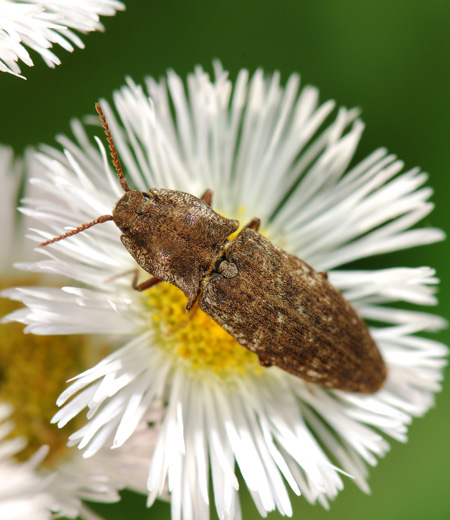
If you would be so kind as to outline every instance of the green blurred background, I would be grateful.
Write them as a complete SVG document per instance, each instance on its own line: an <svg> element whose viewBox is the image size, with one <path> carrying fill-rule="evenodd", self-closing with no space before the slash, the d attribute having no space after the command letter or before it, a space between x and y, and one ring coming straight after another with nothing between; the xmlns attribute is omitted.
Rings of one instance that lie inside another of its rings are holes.
<svg viewBox="0 0 450 520"><path fill-rule="evenodd" d="M12 144L18 153L28 144L52 143L56 133L69 132L69 119L93 112L93 104L101 96L110 97L113 90L121 86L127 74L139 83L147 75L159 76L171 67L183 77L198 63L210 69L212 59L218 57L234 79L239 69L244 67L252 71L261 66L268 72L279 69L285 81L291 72L301 72L302 82L319 86L322 102L332 97L341 105L363 107L362 117L367 125L357 156L361 158L379 146L385 146L405 161L406 167L418 165L430 173L430 184L435 190L436 209L425 222L449 231L450 159L450 5L449 0L360 2L356 0L322 1L206 0L199 1L167 0L160 2L148 0L130 0L124 13L103 20L107 32L82 37L87 49L70 54L57 47L63 65L53 70L49 69L34 55L35 69L23 68L27 82L5 74L0 75L1 131L0 142ZM449 415L450 393L448 386L437 398L437 407L412 424L408 445L393 442L391 451L370 474L371 496L366 496L347 479L343 491L328 512L293 496L294 517L312 520L433 519L450 519L450 482ZM448 245L443 243L385 256L359 265L384 266L406 265L410 266L429 265L436 267L441 280L439 314L448 318L450 305ZM169 506L161 502L147 511L144 497L125 492L121 505L100 506L95 509L108 520L127 518L170 518ZM246 492L242 491L244 519L260 518ZM449 332L442 332L437 338L449 345ZM281 517L274 513L268 516L273 520Z"/></svg>

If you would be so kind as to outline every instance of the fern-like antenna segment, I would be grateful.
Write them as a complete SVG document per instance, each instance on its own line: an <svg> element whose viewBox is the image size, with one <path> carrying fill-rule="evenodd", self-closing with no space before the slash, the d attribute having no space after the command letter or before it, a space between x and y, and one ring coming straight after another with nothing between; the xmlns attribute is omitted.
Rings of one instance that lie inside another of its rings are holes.
<svg viewBox="0 0 450 520"><path fill-rule="evenodd" d="M108 221L113 220L113 215L103 215L91 222L83 224L75 229L72 230L64 234L54 238L50 239L45 242L41 243L40 246L45 246L58 241L79 233L95 225Z"/></svg>
<svg viewBox="0 0 450 520"><path fill-rule="evenodd" d="M95 107L98 114L106 135L109 146L110 151L114 166L118 175L121 187L125 191L131 191L127 183L122 171L121 165L115 145L107 122L99 103L95 103Z"/></svg>

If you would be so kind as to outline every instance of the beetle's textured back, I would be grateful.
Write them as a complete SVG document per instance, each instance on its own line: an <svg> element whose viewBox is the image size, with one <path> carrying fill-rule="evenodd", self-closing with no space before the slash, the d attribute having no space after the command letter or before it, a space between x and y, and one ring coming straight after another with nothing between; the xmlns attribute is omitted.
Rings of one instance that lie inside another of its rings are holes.
<svg viewBox="0 0 450 520"><path fill-rule="evenodd" d="M258 233L250 229L244 229L236 239L230 243L225 253L226 262L219 269L203 281L199 307L226 330L243 346L256 353L263 363L275 365L304 379L327 387L355 392L370 393L380 389L386 377L386 367L380 354L363 321L350 305L322 274L316 272L307 264L298 258L284 252Z"/></svg>
<svg viewBox="0 0 450 520"><path fill-rule="evenodd" d="M115 223L119 226L130 226L121 237L121 241L140 266L155 277L173 284L184 292L188 300L188 309L196 299L200 282L229 236L238 228L238 221L221 216L198 198L190 194L178 191L154 188L147 192L148 201L143 193L135 191L129 191L119 200L113 213Z"/></svg>

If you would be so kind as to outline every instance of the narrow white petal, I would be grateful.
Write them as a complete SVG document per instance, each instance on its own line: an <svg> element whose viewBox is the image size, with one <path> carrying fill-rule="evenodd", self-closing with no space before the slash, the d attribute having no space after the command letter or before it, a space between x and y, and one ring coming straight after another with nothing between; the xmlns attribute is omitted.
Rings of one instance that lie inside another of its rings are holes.
<svg viewBox="0 0 450 520"><path fill-rule="evenodd" d="M103 26L99 21L99 15L112 16L119 10L124 10L124 4L117 0L83 0L74 4L69 4L63 0L28 0L28 3L6 0L0 0L0 70L20 77L19 59L29 66L33 66L33 62L27 51L27 47L39 53L47 65L51 67L60 64L60 60L49 50L55 43L71 53L74 49L73 45L84 48L82 41L72 29L82 33L98 30L103 30Z"/></svg>
<svg viewBox="0 0 450 520"><path fill-rule="evenodd" d="M434 395L440 388L447 347L420 334L444 328L446 321L430 313L403 308L403 304L435 305L438 280L432 268L411 266L374 270L346 270L340 266L362 258L442 240L443 232L417 224L432 211L431 189L425 186L428 177L417 168L404 171L404 163L381 148L356 164L351 163L364 128L355 109L340 108L333 117L334 101L320 103L317 88L300 86L300 77L292 75L283 88L280 74L240 71L234 85L219 62L215 62L214 77L198 66L185 82L172 70L164 80L147 79L145 88L130 80L113 96L114 104L101 100L130 187L145 190L157 186L201 195L207 188L214 191L213 208L244 223L254 217L262 218L262 229L278 246L310 263L317 270L328 270L329 278L368 323L370 331L387 365L388 377L381 391L368 396L321 388L272 367L257 374L249 370L223 379L210 369L195 370L152 324L159 318L147 295L132 290L131 280L136 264L120 242L119 233L111 221L39 250L40 259L19 266L31 272L59 274L70 279L61 290L49 287L10 289L2 294L27 305L4 319L23 322L29 331L42 334L97 333L123 334L123 346L95 366L73 379L58 401L62 408L53 419L60 427L80 413L86 413L89 422L70 437L70 444L84 449L83 455L92 461L110 446L118 454L133 442L151 408L164 403L147 480L148 504L171 491L172 519L209 518L209 503L214 502L219 519L240 519L238 469L262 517L274 510L286 515L293 514L287 488L326 509L350 477L367 493L368 469L390 450L388 438L404 442L413 417L422 415L433 405ZM30 222L33 239L38 242L110 213L122 191L101 140L91 141L80 122L72 122L75 140L59 136L64 152L45 146L30 158L34 180L23 211Z"/></svg>

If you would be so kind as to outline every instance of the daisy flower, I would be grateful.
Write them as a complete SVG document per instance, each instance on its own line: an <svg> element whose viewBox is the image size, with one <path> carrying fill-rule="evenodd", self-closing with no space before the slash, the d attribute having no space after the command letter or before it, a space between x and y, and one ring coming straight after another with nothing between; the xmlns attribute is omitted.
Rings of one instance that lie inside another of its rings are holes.
<svg viewBox="0 0 450 520"><path fill-rule="evenodd" d="M76 32L85 33L105 29L99 20L99 16L114 16L116 11L125 9L124 4L117 0L81 0L75 3L64 0L29 0L25 2L13 0L0 0L0 71L7 72L23 78L20 73L19 59L29 66L35 65L27 49L28 48L40 54L47 65L52 68L60 64L59 58L50 50L54 44L58 45L72 53L75 47L84 48L83 43Z"/></svg>
<svg viewBox="0 0 450 520"><path fill-rule="evenodd" d="M10 146L0 144L0 180L2 187L0 191L0 228L3 246L0 250L0 269L4 272L12 267L12 262L19 259L21 252L20 250L25 240L21 239L21 234L23 235L23 229L18 229L19 219L19 214L16 208L18 203L20 187L22 180L23 167L21 159L16 158Z"/></svg>
<svg viewBox="0 0 450 520"><path fill-rule="evenodd" d="M17 323L0 324L0 362L1 370L0 395L0 519L51 519L53 514L74 518L99 519L85 504L84 500L96 502L113 502L120 499L118 489L128 487L142 491L145 487L146 477L158 431L157 427L148 427L148 421L158 423L161 416L160 407L155 403L138 426L137 433L124 449L111 452L106 446L98 452L97 456L86 460L78 449L67 447L67 432L51 425L50 420L56 410L55 402L66 380L99 360L99 347L103 353L110 351L109 345L105 340L96 345L86 336L40 336L23 334L23 326ZM1 186L0 231L3 246L0 256L0 287L21 283L39 283L39 276L12 271L11 262L24 256L23 237L25 223L17 218L16 207L22 173L22 161L15 158L10 147L0 146L0 182ZM0 315L2 316L18 306L14 302L0 298ZM31 173L37 177L40 173L33 167Z"/></svg>
<svg viewBox="0 0 450 520"><path fill-rule="evenodd" d="M443 328L445 321L429 313L403 309L401 303L435 305L436 276L430 267L397 267L374 270L344 269L345 264L367 257L442 240L441 231L415 225L433 209L426 177L417 167L403 172L403 163L381 148L357 164L351 162L363 129L356 110L341 108L333 116L334 102L319 103L317 89L308 86L300 90L298 75L292 75L283 88L278 72L268 77L259 69L252 77L243 69L233 84L218 62L213 79L199 66L184 82L173 71L160 81L148 78L145 88L130 81L114 95L114 107L101 100L129 185L146 192L150 187L180 190L200 196L208 189L213 190L213 207L223 216L239 219L242 225L259 216L263 235L328 276L366 322L386 364L389 375L381 391L366 395L325 389L273 367L261 368L256 355L245 349L204 313L185 314L186 297L175 287L164 282L144 292L133 291L131 281L137 265L120 242L120 231L110 221L41 249L44 259L21 266L31 271L59 274L74 280L60 290L52 287L16 288L4 294L27 305L6 318L26 324L26 331L36 334L110 333L122 338L123 346L74 379L57 401L62 407L53 420L63 427L87 410L89 421L70 436L70 445L78 445L89 458L105 446L112 435L114 448L125 447L151 404L162 399L165 409L147 481L149 506L169 487L173 519L208 519L211 497L220 519L240 518L238 470L262 517L277 508L284 516L293 514L287 489L327 508L349 477L366 492L368 471L389 449L389 438L405 442L410 421L428 411L440 386L447 347L421 334ZM92 142L83 124L73 122L74 141L61 135L58 139L64 151L45 145L36 156L46 173L34 182L37 195L27 200L24 212L34 221L33 237L38 243L109 213L123 193L102 142Z"/></svg>
<svg viewBox="0 0 450 520"><path fill-rule="evenodd" d="M12 423L6 421L11 412L11 408L2 402L0 406L0 480L2 484L0 491L0 517L4 520L26 520L30 518L41 520L49 518L48 514L50 502L50 498L45 492L45 482L35 474L35 468L42 458L42 454L37 454L25 463L17 463L12 458L23 448L24 442L21 438L6 440L5 438L13 428Z"/></svg>
<svg viewBox="0 0 450 520"><path fill-rule="evenodd" d="M63 457L56 451L54 446L43 445L31 455L25 437L16 435L14 422L4 420L10 415L14 416L15 412L11 406L4 402L0 404L0 477L2 484L0 491L0 519L7 520L50 519L56 516L70 518L81 517L87 520L101 520L83 501L87 500L93 502L115 502L121 499L116 490L126 487L141 492L145 490L146 474L155 442L155 430L142 421L132 441L122 450L111 451L105 448L100 450L95 457L86 460L80 451L75 449L66 449ZM147 421L158 420L160 414L157 409L146 416ZM35 430L35 437L40 433Z"/></svg>

